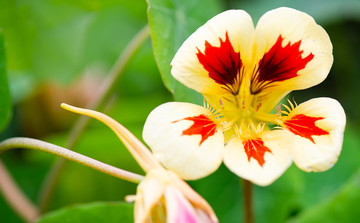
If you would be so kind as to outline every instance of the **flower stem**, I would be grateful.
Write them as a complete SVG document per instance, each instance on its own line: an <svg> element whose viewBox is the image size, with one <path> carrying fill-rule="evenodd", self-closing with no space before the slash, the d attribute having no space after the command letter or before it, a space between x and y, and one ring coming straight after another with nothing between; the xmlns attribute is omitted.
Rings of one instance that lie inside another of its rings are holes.
<svg viewBox="0 0 360 223"><path fill-rule="evenodd" d="M33 222L39 217L39 212L36 206L32 203L18 186L7 170L3 163L2 163L0 159L0 189L3 193L4 198L18 215L21 218L26 222Z"/></svg>
<svg viewBox="0 0 360 223"><path fill-rule="evenodd" d="M20 137L14 137L6 140L0 143L0 154L5 151L11 149L18 148L29 149L46 152L55 155L59 156L68 160L76 162L83 165L107 174L118 178L126 180L131 182L138 183L143 180L143 176L130 172L123 170L88 157L67 149L53 144L38 140L30 138Z"/></svg>
<svg viewBox="0 0 360 223"><path fill-rule="evenodd" d="M87 107L94 110L99 110L100 107L102 107L112 93L117 83L124 71L126 67L132 58L140 47L150 35L150 30L147 24L145 27L140 30L128 45L116 62L103 82L100 88L99 93L94 99ZM40 210L42 213L46 211L48 204L51 199L55 186L65 164L65 159L58 159L51 168L44 181L38 198L40 206ZM81 116L74 125L71 131L70 131L68 139L66 143L66 148L71 150L74 148L82 133L86 127L90 119L89 117L85 116Z"/></svg>
<svg viewBox="0 0 360 223"><path fill-rule="evenodd" d="M243 193L244 217L244 222L247 223L253 223L254 221L253 209L252 190L252 183L246 180L243 180Z"/></svg>

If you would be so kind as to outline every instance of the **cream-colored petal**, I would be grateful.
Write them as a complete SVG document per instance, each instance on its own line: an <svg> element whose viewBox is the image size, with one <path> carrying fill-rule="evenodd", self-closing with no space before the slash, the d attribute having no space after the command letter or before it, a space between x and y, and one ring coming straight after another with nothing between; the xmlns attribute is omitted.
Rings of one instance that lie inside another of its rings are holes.
<svg viewBox="0 0 360 223"><path fill-rule="evenodd" d="M271 60L272 65L271 68L264 69L263 75L264 79L272 80L273 81L265 91L287 91L303 89L319 84L326 78L333 63L332 46L330 39L325 30L315 22L313 18L305 13L292 9L283 7L268 12L261 17L256 27L256 50L254 56L254 62L258 63L263 57L275 44L279 39L279 37L283 38L281 46L277 48ZM298 70L294 73L298 75L291 78L286 77L290 74L289 69ZM286 48L287 43L294 47L289 50L281 50L281 48ZM295 56L296 52L300 53L302 59ZM288 56L290 51L294 53L292 57ZM275 72L277 77L269 77ZM275 79L281 76L284 80ZM301 41L297 48L295 44ZM301 62L304 65L298 66ZM275 71L283 71L277 73Z"/></svg>
<svg viewBox="0 0 360 223"><path fill-rule="evenodd" d="M324 171L332 167L336 163L342 147L343 137L346 120L345 112L339 102L334 99L328 98L314 98L299 105L292 111L291 111L288 117L284 117L283 121L286 125L286 120L290 120L301 115L312 118L318 118L315 122L304 124L305 127L310 125L310 128L306 131L296 130L291 131L291 126L290 128L285 125L283 127L293 133L292 139L294 142L294 161L298 167L305 171ZM314 128L312 124L316 124Z"/></svg>
<svg viewBox="0 0 360 223"><path fill-rule="evenodd" d="M243 63L248 63L253 45L254 31L254 27L250 16L244 10L229 10L215 16L191 35L182 45L177 52L171 63L172 67L172 74L175 78L188 87L193 89L201 93L213 94L224 93L223 85L219 84L209 77L209 73L200 62L197 55L198 50L203 54L205 50L205 44L206 42L215 47L219 47L222 41L226 41L226 34L228 35L231 45L235 52L240 52L240 56ZM229 53L223 53L226 55L217 55L220 60L229 56ZM214 66L219 60L210 64Z"/></svg>
<svg viewBox="0 0 360 223"><path fill-rule="evenodd" d="M140 223L147 222L152 219L151 212L155 206L160 204L160 201L165 192L165 185L163 181L157 177L158 173L154 174L150 171L147 175L144 181L139 184L137 188L137 195L136 193L134 212L135 223Z"/></svg>
<svg viewBox="0 0 360 223"><path fill-rule="evenodd" d="M208 175L216 170L222 162L222 155L224 144L224 140L222 132L213 121L212 113L203 107L189 103L169 102L156 108L151 112L146 121L143 132L143 138L152 150L155 157L167 168L173 171L184 179L197 179ZM199 123L195 125L195 121L187 119L201 116L207 119L206 123L208 127L211 126L211 131L205 131ZM195 126L203 133L201 134L185 134Z"/></svg>
<svg viewBox="0 0 360 223"><path fill-rule="evenodd" d="M230 170L242 178L250 181L255 184L262 186L266 186L270 184L282 175L287 168L291 165L292 161L291 148L290 150L288 139L288 132L275 130L271 131L263 132L260 136L263 141L263 145L267 147L271 152L265 152L263 165L261 166L257 160L252 157L248 161L248 157L245 151L243 143L239 138L235 138L229 141L225 148L224 157L224 163Z"/></svg>

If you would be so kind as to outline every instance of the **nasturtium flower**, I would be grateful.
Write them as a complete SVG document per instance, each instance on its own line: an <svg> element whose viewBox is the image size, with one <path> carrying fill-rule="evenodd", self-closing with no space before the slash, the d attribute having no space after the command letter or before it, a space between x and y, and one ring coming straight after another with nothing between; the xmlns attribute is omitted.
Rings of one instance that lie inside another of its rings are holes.
<svg viewBox="0 0 360 223"><path fill-rule="evenodd" d="M157 222L180 223L186 222L193 223L214 223L218 221L214 213L211 208L203 198L199 195L175 173L164 170L152 170L148 172L144 180L139 185L135 197L131 196L127 197L128 202L129 201L135 200L135 222L139 223L146 222Z"/></svg>
<svg viewBox="0 0 360 223"><path fill-rule="evenodd" d="M302 12L288 8L279 8L268 12L260 18L255 29L249 15L244 10L229 10L215 16L193 33L181 46L171 62L172 68L171 73L178 81L202 94L205 100L204 106L181 102L171 102L161 105L153 110L147 119L143 132L143 138L152 150L156 158L165 166L185 179L197 179L208 175L216 170L222 162L235 174L256 184L265 186L277 179L293 162L304 171L323 171L328 169L336 162L341 150L346 119L342 106L335 100L330 98L315 98L298 105L290 100L288 105L279 105L280 101L291 91L309 88L322 82L328 74L333 61L332 44L325 30L315 22L312 17Z"/></svg>
<svg viewBox="0 0 360 223"><path fill-rule="evenodd" d="M63 103L62 107L67 110L92 117L102 122L107 125L113 130L146 173L144 180L138 185L136 195L128 196L127 201L135 201L134 215L135 223L154 223L158 222L179 223L187 222L190 223L216 223L218 220L210 205L197 193L177 175L173 172L165 169L153 156L144 144L135 137L132 133L119 123L105 114L91 110L74 107Z"/></svg>

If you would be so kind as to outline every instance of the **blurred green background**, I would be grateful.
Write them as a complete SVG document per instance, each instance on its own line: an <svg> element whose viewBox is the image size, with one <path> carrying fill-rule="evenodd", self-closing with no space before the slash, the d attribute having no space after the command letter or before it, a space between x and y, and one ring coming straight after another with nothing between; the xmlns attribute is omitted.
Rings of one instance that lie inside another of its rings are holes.
<svg viewBox="0 0 360 223"><path fill-rule="evenodd" d="M111 0L39 0L35 1L19 0L0 0L0 24L5 42L7 72L13 104L12 115L7 128L0 136L1 140L16 136L34 137L63 146L68 136L68 130L76 120L77 116L61 109L58 105L62 102L84 107L94 96L99 85L122 51L137 32L148 23L147 10L148 5L145 1ZM360 216L360 140L359 136L360 112L360 0L306 0L302 1L288 0L269 1L263 0L222 1L188 0L150 0L150 4L160 7L169 19L161 28L164 33L176 27L177 36L169 36L168 40L175 50L183 40L208 19L226 9L236 8L246 10L252 17L255 23L262 14L269 10L282 6L288 6L308 13L327 30L334 46L334 63L328 78L321 84L310 89L294 92L293 96L298 104L313 97L331 97L340 101L347 114L347 125L345 133L343 150L336 165L325 173L305 173L292 166L283 176L269 187L254 187L255 222L355 222ZM153 55L152 42L148 39L132 60L117 86L113 97L107 104L105 112L125 126L140 138L143 124L149 112L161 103L174 99L165 87ZM122 201L126 195L135 193L137 186L68 161L57 187L49 210L55 210L69 205L100 201ZM213 207L221 222L239 222L242 217L241 180L223 166L217 172L199 181L189 182ZM139 173L141 170L114 134L102 124L93 120L75 149L80 153L121 168ZM56 157L38 152L17 150L4 153L1 158L22 189L35 203L44 177ZM0 193L0 222L22 222L8 206ZM167 86L173 89L181 88L176 83L164 76ZM189 100L194 94L174 95L177 100ZM169 64L159 64L162 74L170 69ZM174 27L165 27L171 23Z"/></svg>

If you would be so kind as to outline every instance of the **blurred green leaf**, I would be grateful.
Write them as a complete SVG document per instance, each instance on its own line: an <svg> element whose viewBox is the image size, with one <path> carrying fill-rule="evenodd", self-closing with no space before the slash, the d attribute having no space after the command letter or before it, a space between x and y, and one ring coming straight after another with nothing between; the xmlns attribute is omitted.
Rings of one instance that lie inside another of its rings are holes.
<svg viewBox="0 0 360 223"><path fill-rule="evenodd" d="M101 222L112 223L120 223L118 222L127 223L133 223L133 206L134 205L120 202L97 202L95 203L86 204L80 205L75 205L60 209L45 215L38 220L38 223L67 223L78 222L97 223Z"/></svg>
<svg viewBox="0 0 360 223"><path fill-rule="evenodd" d="M10 92L9 94L8 82L6 72L5 52L4 45L4 40L3 35L1 29L0 32L0 132L5 128L8 122L10 115L11 105Z"/></svg>
<svg viewBox="0 0 360 223"><path fill-rule="evenodd" d="M200 195L204 197L214 210L220 222L232 223L239 222L243 219L242 215L243 215L241 179L233 173L229 171L225 165L221 165L219 169L214 173L202 179L194 181L188 182Z"/></svg>
<svg viewBox="0 0 360 223"><path fill-rule="evenodd" d="M360 170L359 168L352 178L333 196L329 196L329 198L317 205L312 206L295 218L290 221L292 223L315 223L320 222L335 223L340 222L344 223L357 222L360 217L359 207L360 197Z"/></svg>
<svg viewBox="0 0 360 223"><path fill-rule="evenodd" d="M189 36L209 19L219 13L223 8L219 1L215 0L188 0L184 1L178 0L149 0L148 18L152 36L154 53L161 75L166 86L173 94L176 100L183 101L188 101L198 103L202 103L202 98L199 93L187 88L174 79L171 74L171 69L170 62L178 49L188 36ZM206 10L204 10L204 6L206 6Z"/></svg>
<svg viewBox="0 0 360 223"><path fill-rule="evenodd" d="M356 0L315 0L317 1L309 0L296 1L288 0L277 0L273 1L261 0L255 0L251 1L230 1L230 7L234 7L236 8L243 9L250 14L254 21L256 21L266 12L273 9L280 7L290 7L307 13L313 17L320 24L322 24L339 21L345 19L345 18L359 20L360 18L360 1Z"/></svg>
<svg viewBox="0 0 360 223"><path fill-rule="evenodd" d="M32 1L1 1L0 14L0 26L4 31L4 36L7 41L6 50L8 72L11 82L11 90L17 101L24 99L40 85L49 82L59 82L63 84L69 84L90 69L98 68L105 73L109 70L125 47L141 27L146 24L146 1L111 0L101 1L97 0L81 1L73 1L69 0L61 1L57 0L51 1L46 0Z"/></svg>

